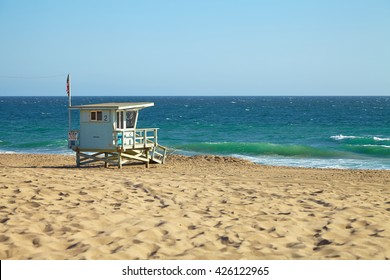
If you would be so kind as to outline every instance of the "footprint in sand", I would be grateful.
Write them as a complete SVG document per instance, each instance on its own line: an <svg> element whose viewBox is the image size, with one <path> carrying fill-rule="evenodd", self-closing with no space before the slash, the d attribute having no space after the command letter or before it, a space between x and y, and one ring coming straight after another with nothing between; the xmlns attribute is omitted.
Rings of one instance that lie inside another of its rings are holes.
<svg viewBox="0 0 390 280"><path fill-rule="evenodd" d="M306 247L306 245L304 243L300 242L291 242L285 245L287 246L285 247L289 248L298 249L302 249Z"/></svg>
<svg viewBox="0 0 390 280"><path fill-rule="evenodd" d="M4 224L9 220L11 219L7 217L9 216L2 218L0 218L0 223Z"/></svg>
<svg viewBox="0 0 390 280"><path fill-rule="evenodd" d="M43 232L48 233L53 231L54 230L51 224L46 224L44 230L43 228Z"/></svg>
<svg viewBox="0 0 390 280"><path fill-rule="evenodd" d="M38 202L32 201L28 203L31 207L36 208L37 208L41 206Z"/></svg>
<svg viewBox="0 0 390 280"><path fill-rule="evenodd" d="M313 251L317 251L323 248L323 246L329 245L333 243L332 242L326 239L322 239L318 242L317 242L316 246L313 249Z"/></svg>
<svg viewBox="0 0 390 280"><path fill-rule="evenodd" d="M40 247L41 246L40 241L41 240L37 237L32 240L32 245L33 243L34 247Z"/></svg>
<svg viewBox="0 0 390 280"><path fill-rule="evenodd" d="M5 242L9 240L9 237L5 235L0 235L0 242Z"/></svg>

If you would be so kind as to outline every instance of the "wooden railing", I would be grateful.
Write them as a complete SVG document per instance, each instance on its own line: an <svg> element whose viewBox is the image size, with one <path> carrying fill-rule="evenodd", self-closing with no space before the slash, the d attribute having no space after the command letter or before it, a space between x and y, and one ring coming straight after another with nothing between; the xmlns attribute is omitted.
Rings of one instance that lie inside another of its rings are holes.
<svg viewBox="0 0 390 280"><path fill-rule="evenodd" d="M151 148L157 146L158 135L157 131L159 130L156 128L146 128L142 129L118 129L114 131L114 136L115 146L120 147L124 149L129 148L147 148L147 147Z"/></svg>

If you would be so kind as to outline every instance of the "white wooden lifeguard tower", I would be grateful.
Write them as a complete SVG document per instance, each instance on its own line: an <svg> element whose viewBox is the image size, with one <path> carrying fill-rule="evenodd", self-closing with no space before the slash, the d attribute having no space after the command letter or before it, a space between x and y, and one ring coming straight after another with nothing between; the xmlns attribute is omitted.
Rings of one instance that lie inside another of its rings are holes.
<svg viewBox="0 0 390 280"><path fill-rule="evenodd" d="M140 110L155 105L151 102L141 102L139 103L109 103L93 104L74 106L69 106L69 110L80 110L80 123L79 130L69 130L68 137L68 147L76 152L76 162L78 167L87 164L99 161L103 161L106 168L110 164L117 165L120 169L123 164L131 160L138 160L146 163L146 167L149 167L149 163L164 163L166 156L166 148L158 144L158 128L137 128L138 115Z"/></svg>
<svg viewBox="0 0 390 280"><path fill-rule="evenodd" d="M165 163L167 148L158 144L158 128L137 128L138 115L140 110L155 105L151 102L125 103L106 103L72 106L71 101L70 73L67 77L66 88L68 98L69 120L68 143L68 147L76 152L76 159L77 167L102 160L107 168L109 164L116 165L121 168L123 164L131 160L136 160L144 162L148 168L150 163ZM80 124L78 130L71 130L71 110L80 110Z"/></svg>

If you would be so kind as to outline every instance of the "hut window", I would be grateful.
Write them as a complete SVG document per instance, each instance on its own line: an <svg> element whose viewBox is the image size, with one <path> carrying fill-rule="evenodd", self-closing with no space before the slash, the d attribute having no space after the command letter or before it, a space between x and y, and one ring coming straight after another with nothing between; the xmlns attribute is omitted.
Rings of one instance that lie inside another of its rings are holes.
<svg viewBox="0 0 390 280"><path fill-rule="evenodd" d="M90 114L90 120L93 121L102 121L102 111L91 111Z"/></svg>
<svg viewBox="0 0 390 280"><path fill-rule="evenodd" d="M126 111L126 128L134 128L136 119L137 113L136 111Z"/></svg>

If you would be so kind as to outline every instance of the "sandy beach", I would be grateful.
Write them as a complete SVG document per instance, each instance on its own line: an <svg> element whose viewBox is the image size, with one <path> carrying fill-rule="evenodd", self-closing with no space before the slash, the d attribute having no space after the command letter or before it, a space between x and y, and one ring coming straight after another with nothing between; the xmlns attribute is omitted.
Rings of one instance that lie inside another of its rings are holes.
<svg viewBox="0 0 390 280"><path fill-rule="evenodd" d="M263 166L239 159L210 156L190 157L171 155L165 165L153 165L147 170L144 165L135 163L120 169L114 166L105 169L103 165L75 168L74 156L44 155L0 154L0 259L315 259L390 259L390 171L303 169L296 168Z"/></svg>

